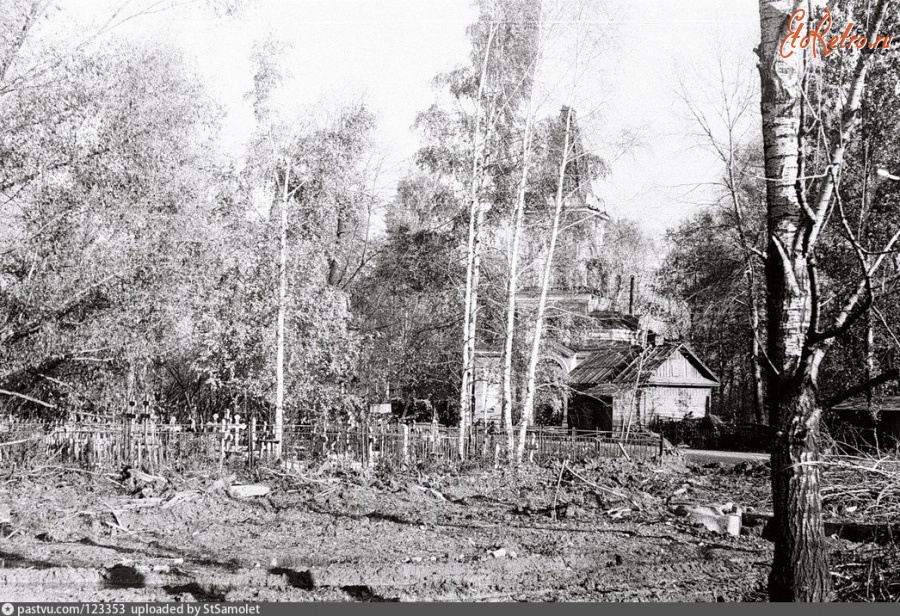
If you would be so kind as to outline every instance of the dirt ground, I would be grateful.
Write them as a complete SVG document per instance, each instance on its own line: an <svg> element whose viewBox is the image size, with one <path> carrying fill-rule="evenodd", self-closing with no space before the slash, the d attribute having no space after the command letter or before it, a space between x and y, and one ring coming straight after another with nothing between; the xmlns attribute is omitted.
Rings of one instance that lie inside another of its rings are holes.
<svg viewBox="0 0 900 616"><path fill-rule="evenodd" d="M766 467L688 468L678 461L663 467L612 460L573 465L574 473L558 465L525 468L515 475L501 470L476 470L454 474L382 475L322 468L262 471L249 478L216 471L165 476L162 481L128 472L106 474L41 467L0 480L0 531L0 600L135 601L710 601L761 600L772 552L759 527L745 529L741 537L713 534L672 512L677 504L735 503L757 510L770 510ZM252 482L272 488L267 496L238 500L228 495L227 485ZM848 548L837 538L835 548Z"/></svg>

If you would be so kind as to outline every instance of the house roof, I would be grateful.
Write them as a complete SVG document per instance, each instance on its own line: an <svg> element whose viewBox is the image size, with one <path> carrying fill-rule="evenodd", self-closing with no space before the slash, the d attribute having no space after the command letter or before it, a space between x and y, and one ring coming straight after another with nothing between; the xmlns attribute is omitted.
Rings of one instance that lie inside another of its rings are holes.
<svg viewBox="0 0 900 616"><path fill-rule="evenodd" d="M640 347L621 341L597 341L595 345L595 350L569 374L569 382L573 384L592 384L614 382L616 377L632 363L640 354Z"/></svg>
<svg viewBox="0 0 900 616"><path fill-rule="evenodd" d="M893 412L900 411L900 396L883 396L877 395L872 397L872 408L876 410ZM832 407L832 410L863 411L868 410L868 405L865 396L851 398Z"/></svg>
<svg viewBox="0 0 900 616"><path fill-rule="evenodd" d="M655 346L647 347L642 353L640 347L623 342L614 342L610 341L596 350L569 374L570 383L580 385L615 384L632 384L639 378L642 384L647 382L656 370L674 353L681 352L704 377L716 384L719 382L715 375L693 352L687 345L679 342L668 342Z"/></svg>

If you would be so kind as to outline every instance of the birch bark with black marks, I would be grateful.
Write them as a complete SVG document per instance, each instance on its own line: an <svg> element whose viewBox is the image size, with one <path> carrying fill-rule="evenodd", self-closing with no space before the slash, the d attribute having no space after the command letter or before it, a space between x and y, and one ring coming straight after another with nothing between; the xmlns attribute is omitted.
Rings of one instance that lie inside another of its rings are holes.
<svg viewBox="0 0 900 616"><path fill-rule="evenodd" d="M512 359L515 328L519 252L524 223L525 202L528 182L534 119L536 112L533 106L537 81L536 75L540 61L539 53L533 68L532 85L528 100L526 123L524 128L522 158L522 168L513 215L513 232L509 255L509 275L507 293L506 325L504 335L504 346L502 356L502 391L501 410L507 437L507 450L508 462L513 463L515 443L512 415ZM539 21L538 28L539 39L541 25Z"/></svg>
<svg viewBox="0 0 900 616"><path fill-rule="evenodd" d="M470 193L469 230L468 237L466 283L464 301L462 371L460 390L460 407L458 452L461 459L466 457L465 447L467 430L471 420L475 372L475 349L477 318L477 303L480 261L480 235L484 217L484 208L481 202L482 175L482 161L485 138L482 125L484 113L483 100L492 45L497 26L491 22L489 34L481 69L476 102L476 114L473 138L473 157Z"/></svg>
<svg viewBox="0 0 900 616"><path fill-rule="evenodd" d="M519 429L519 441L517 445L516 456L517 464L522 462L528 426L533 423L537 365L539 361L544 318L552 271L553 259L557 241L565 193L565 180L569 157L572 123L572 107L567 108L562 156L559 169L557 190L555 197L553 219L547 254L541 280L541 288L535 320L531 349L526 377L525 395Z"/></svg>
<svg viewBox="0 0 900 616"><path fill-rule="evenodd" d="M758 49L762 94L761 103L767 203L768 243L764 268L767 286L769 410L776 433L771 452L775 544L774 557L768 587L772 601L825 601L833 596L822 517L819 479L821 407L816 398L818 370L831 342L861 316L870 298L863 283L847 300L830 328L820 331L820 308L815 248L826 221L847 147L856 134L869 54L860 54L851 78L838 130L840 138L828 153L829 168L811 204L805 200L806 181L800 172L802 167L804 86L807 51L797 48L786 58L779 50L796 4L789 0L760 0L761 43ZM870 34L879 28L888 1L879 0L870 23ZM873 271L863 272L867 280Z"/></svg>
<svg viewBox="0 0 900 616"><path fill-rule="evenodd" d="M276 359L276 398L274 424L274 452L276 459L280 459L283 451L282 443L283 439L284 411L284 368L285 346L285 324L287 276L286 272L287 254L287 237L289 194L289 184L291 168L289 163L285 170L283 190L280 211L279 279L278 296Z"/></svg>

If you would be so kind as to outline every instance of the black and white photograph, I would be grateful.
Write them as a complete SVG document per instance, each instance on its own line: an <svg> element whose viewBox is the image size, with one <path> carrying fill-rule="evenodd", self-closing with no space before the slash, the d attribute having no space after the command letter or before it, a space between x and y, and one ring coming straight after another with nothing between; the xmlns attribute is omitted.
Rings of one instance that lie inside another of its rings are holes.
<svg viewBox="0 0 900 616"><path fill-rule="evenodd" d="M495 603L900 602L900 38L900 0L0 0L0 602L3 614L263 614L273 603Z"/></svg>

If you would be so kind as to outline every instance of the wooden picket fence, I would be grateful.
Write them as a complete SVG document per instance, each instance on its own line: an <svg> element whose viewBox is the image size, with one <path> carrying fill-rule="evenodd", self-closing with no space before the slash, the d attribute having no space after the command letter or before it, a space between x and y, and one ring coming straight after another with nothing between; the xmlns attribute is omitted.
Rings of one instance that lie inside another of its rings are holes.
<svg viewBox="0 0 900 616"><path fill-rule="evenodd" d="M128 465L152 471L165 467L184 469L194 465L224 464L235 461L253 466L274 461L277 444L272 426L251 417L247 422L239 414L203 423L181 424L157 421L152 417L134 417L113 422L47 424L0 422L0 468L37 459L77 465L87 468L119 468ZM370 467L378 465L402 468L459 463L459 429L435 424L396 425L388 424L341 426L323 425L285 425L283 431L284 444L282 456L287 461L331 460L337 464ZM662 456L664 451L662 437L649 433L631 433L626 440L621 434L596 431L580 431L538 427L527 431L525 459L532 462L543 462L553 459L609 458L626 457L632 460L647 461ZM506 433L476 427L468 431L465 439L466 463L483 466L498 466L506 460Z"/></svg>

